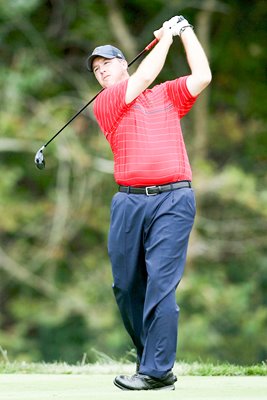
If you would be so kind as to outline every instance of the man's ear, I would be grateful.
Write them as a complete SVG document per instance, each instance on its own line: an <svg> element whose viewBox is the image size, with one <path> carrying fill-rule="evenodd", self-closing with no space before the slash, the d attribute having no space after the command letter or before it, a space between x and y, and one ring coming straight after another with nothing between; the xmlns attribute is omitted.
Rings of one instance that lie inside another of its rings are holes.
<svg viewBox="0 0 267 400"><path fill-rule="evenodd" d="M121 60L122 63L126 71L128 69L128 65L127 61L123 59L124 60Z"/></svg>

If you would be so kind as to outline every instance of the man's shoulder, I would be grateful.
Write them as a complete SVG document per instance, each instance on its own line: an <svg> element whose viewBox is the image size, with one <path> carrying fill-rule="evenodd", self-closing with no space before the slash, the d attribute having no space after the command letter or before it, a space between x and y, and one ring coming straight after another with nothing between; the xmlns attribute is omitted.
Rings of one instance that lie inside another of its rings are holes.
<svg viewBox="0 0 267 400"><path fill-rule="evenodd" d="M109 87L104 89L103 93L108 93L116 91L125 90L127 88L128 80L129 79L125 79L125 80L118 82L114 84Z"/></svg>
<svg viewBox="0 0 267 400"><path fill-rule="evenodd" d="M120 97L124 98L127 87L127 81L129 80L125 80L115 84L101 91L97 97L95 103L96 105L104 102L119 99Z"/></svg>

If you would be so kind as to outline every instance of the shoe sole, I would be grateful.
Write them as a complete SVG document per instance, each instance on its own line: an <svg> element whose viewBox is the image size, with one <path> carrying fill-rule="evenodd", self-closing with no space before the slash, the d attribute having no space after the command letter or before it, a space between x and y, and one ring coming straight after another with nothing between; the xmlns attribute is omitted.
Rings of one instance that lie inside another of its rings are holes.
<svg viewBox="0 0 267 400"><path fill-rule="evenodd" d="M116 382L116 380L113 381L113 382L115 386L116 386L122 390L126 391L130 391L137 390L135 391L146 390L157 390L155 391L162 390L166 390L171 391L175 390L175 386L174 385L170 385L157 388L153 388L149 389L150 388L144 389L133 389L125 387Z"/></svg>

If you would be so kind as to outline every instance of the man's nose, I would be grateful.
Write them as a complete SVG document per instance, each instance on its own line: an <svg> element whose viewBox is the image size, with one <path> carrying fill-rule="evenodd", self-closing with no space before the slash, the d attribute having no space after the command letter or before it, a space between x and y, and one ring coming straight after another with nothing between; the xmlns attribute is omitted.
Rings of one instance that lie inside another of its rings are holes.
<svg viewBox="0 0 267 400"><path fill-rule="evenodd" d="M101 65L100 68L100 72L102 75L105 71L106 70L105 65Z"/></svg>

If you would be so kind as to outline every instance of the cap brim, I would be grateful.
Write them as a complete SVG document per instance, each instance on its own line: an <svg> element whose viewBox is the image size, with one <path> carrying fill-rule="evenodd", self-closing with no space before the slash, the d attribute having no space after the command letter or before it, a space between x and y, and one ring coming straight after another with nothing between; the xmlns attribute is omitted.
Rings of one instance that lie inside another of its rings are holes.
<svg viewBox="0 0 267 400"><path fill-rule="evenodd" d="M97 57L101 57L109 59L116 58L115 56L108 56L100 54L96 54L89 56L87 59L86 66L87 64L87 69L91 72L93 72L92 66L93 60Z"/></svg>

